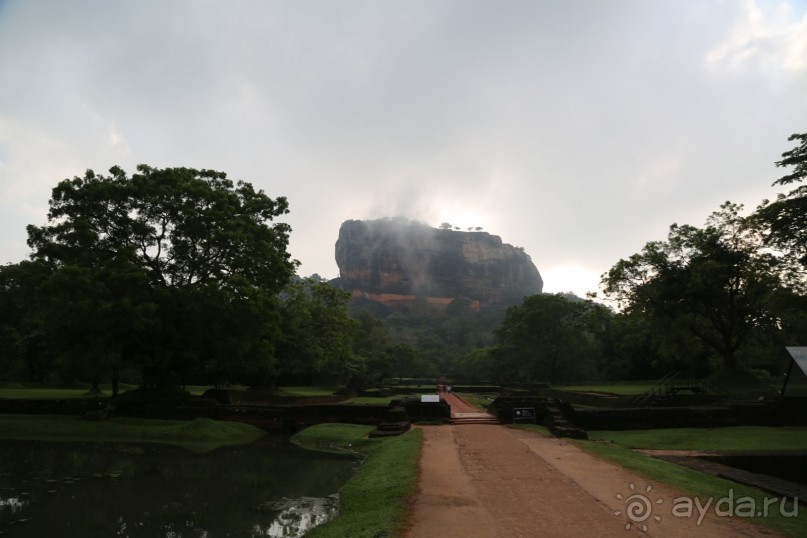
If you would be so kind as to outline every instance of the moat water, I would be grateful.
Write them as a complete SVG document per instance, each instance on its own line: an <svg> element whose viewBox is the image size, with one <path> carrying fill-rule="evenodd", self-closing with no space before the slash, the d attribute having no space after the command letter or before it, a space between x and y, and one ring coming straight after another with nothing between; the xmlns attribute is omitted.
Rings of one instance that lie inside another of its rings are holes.
<svg viewBox="0 0 807 538"><path fill-rule="evenodd" d="M252 444L235 447L223 447L207 453L197 453L178 447L154 444L88 443L56 443L21 441L0 441L0 534L4 537L37 538L53 536L68 538L121 537L142 538L297 537L338 514L338 491L356 469L356 460L347 456L308 451L291 444L286 436L268 436Z"/></svg>

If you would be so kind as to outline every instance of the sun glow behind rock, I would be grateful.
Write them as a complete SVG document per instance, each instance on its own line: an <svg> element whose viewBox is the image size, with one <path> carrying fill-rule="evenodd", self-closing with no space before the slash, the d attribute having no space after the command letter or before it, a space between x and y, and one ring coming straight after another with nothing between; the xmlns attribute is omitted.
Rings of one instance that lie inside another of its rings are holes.
<svg viewBox="0 0 807 538"><path fill-rule="evenodd" d="M571 292L580 297L585 298L587 292L597 292L599 288L600 272L572 262L544 267L538 267L544 283L543 293L562 293Z"/></svg>

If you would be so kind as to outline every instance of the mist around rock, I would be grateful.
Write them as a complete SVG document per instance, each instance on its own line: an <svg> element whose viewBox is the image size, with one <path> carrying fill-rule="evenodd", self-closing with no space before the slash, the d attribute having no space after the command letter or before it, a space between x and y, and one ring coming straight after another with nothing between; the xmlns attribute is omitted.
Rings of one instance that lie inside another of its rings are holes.
<svg viewBox="0 0 807 538"><path fill-rule="evenodd" d="M408 305L418 299L438 309L445 309L456 298L468 299L472 309L500 308L520 303L525 296L541 293L543 286L541 275L528 254L519 248L503 242L501 237L482 231L463 231L434 228L418 222L400 219L348 220L341 225L334 253L341 275L334 283L352 294L354 298L398 306Z"/></svg>

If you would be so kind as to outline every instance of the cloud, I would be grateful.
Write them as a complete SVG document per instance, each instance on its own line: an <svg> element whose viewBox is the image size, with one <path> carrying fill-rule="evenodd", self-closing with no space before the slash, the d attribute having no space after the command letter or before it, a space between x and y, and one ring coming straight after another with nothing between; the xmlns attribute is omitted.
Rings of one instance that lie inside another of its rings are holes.
<svg viewBox="0 0 807 538"><path fill-rule="evenodd" d="M745 0L742 4L742 14L736 21L734 27L725 40L720 43L706 55L706 62L714 66L732 69L756 69L771 73L783 72L803 75L807 70L807 9L796 10L793 4L785 2L758 2L754 0Z"/></svg>
<svg viewBox="0 0 807 538"><path fill-rule="evenodd" d="M772 164L787 148L787 135L803 131L807 118L804 8L789 2L593 2L513 1L500 4L473 1L431 0L379 4L371 1L217 2L144 0L125 4L96 1L5 2L0 12L0 190L3 221L0 261L13 261L25 254L24 225L44 220L50 188L62 178L119 165L132 172L137 163L217 169L290 201L291 254L302 262L301 273L336 276L333 247L342 220L402 216L437 226L445 219L461 227L478 225L529 252L553 290L552 274L599 274L652 239L663 239L671 222L699 224L727 198L752 206L773 194L768 187L778 174Z"/></svg>

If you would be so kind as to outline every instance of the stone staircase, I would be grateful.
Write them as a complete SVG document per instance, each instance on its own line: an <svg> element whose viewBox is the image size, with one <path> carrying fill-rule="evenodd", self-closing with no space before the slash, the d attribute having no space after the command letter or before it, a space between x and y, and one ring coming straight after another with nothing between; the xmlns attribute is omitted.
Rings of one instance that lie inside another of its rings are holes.
<svg viewBox="0 0 807 538"><path fill-rule="evenodd" d="M548 398L546 405L548 414L547 419L547 426L551 433L557 437L563 437L577 439L588 439L587 432L573 424L566 414L560 401L555 398Z"/></svg>

